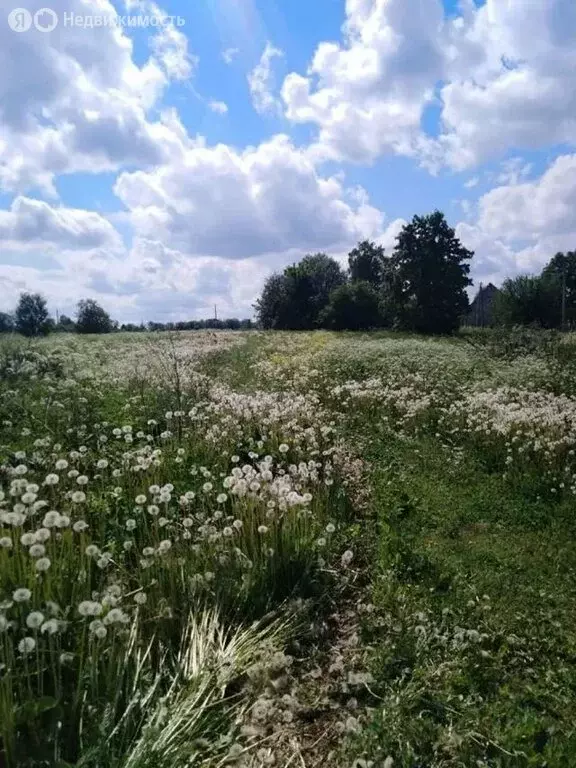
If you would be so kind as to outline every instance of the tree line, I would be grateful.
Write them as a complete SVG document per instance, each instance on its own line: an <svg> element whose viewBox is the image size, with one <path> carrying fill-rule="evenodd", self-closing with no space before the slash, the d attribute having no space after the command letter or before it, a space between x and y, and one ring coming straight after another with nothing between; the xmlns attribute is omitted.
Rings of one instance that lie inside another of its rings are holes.
<svg viewBox="0 0 576 768"><path fill-rule="evenodd" d="M452 333L460 326L470 322L467 288L472 284L469 275L473 252L464 247L440 210L426 216L416 216L402 228L390 256L383 248L370 241L362 241L349 253L347 271L332 258L322 253L305 256L301 261L269 277L255 306L259 325L268 329L305 330L324 328L339 330L366 330L372 328L392 328L423 333ZM508 326L525 325L547 328L576 328L576 252L557 253L539 275L523 275L505 280L501 288L495 290L489 307L483 307L483 324Z"/></svg>
<svg viewBox="0 0 576 768"><path fill-rule="evenodd" d="M162 323L152 322L137 324L130 323L120 324L116 321L93 299L83 299L78 302L75 320L62 313L55 321L49 314L46 300L41 294L24 292L20 296L16 309L13 313L0 312L0 333L15 332L27 337L45 336L52 332L61 332L85 334L104 334L118 331L129 332L218 329L225 330L250 330L254 323L249 319L230 318L225 320L211 319Z"/></svg>
<svg viewBox="0 0 576 768"><path fill-rule="evenodd" d="M531 325L549 329L560 328L568 329L576 327L576 250L565 253L557 253L544 268L539 275L523 275L505 280L495 300L492 323L500 325Z"/></svg>
<svg viewBox="0 0 576 768"><path fill-rule="evenodd" d="M369 241L362 241L349 254L347 271L343 270L337 261L323 253L305 256L299 263L269 277L255 306L258 321L262 327L272 329L308 330L316 328L327 328L337 330L361 330L390 327L424 333L451 333L459 327L461 318L468 308L467 287L472 284L469 275L472 252L464 247L440 210L426 216L416 216L400 230L393 252L388 257L383 247Z"/></svg>
<svg viewBox="0 0 576 768"><path fill-rule="evenodd" d="M349 253L347 271L334 259L323 253L309 254L300 261L269 277L255 306L258 327L279 330L308 330L319 328L338 330L367 330L373 328L393 328L423 333L451 333L468 321L469 302L466 289L472 284L469 274L473 252L464 247L440 210L425 216L416 216L401 229L391 254L387 255L384 248L368 240L362 241ZM576 328L576 251L556 254L539 275L523 275L505 280L488 307L482 306L482 318L490 325L531 325L546 328ZM214 329L247 330L255 326L250 319L211 319L163 323L119 324L92 298L79 301L75 320L63 314L55 321L50 317L45 300L40 294L22 293L14 314L0 313L0 332L15 331L26 336L42 336L54 331L84 333L95 333Z"/></svg>

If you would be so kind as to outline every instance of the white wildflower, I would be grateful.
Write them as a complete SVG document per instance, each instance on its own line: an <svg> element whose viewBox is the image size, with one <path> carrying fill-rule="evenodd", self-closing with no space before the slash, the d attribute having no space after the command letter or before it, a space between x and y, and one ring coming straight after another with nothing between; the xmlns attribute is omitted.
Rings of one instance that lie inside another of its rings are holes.
<svg viewBox="0 0 576 768"><path fill-rule="evenodd" d="M354 553L350 550L346 550L343 554L341 558L341 563L343 567L345 567L349 566L352 561L354 557Z"/></svg>
<svg viewBox="0 0 576 768"><path fill-rule="evenodd" d="M46 549L44 545L39 543L35 543L30 547L29 551L29 555L34 558L42 557L46 553Z"/></svg>
<svg viewBox="0 0 576 768"><path fill-rule="evenodd" d="M51 635L56 634L59 630L60 626L58 620L54 618L50 618L41 625L40 630L42 634L47 634Z"/></svg>
<svg viewBox="0 0 576 768"><path fill-rule="evenodd" d="M24 637L18 644L18 648L19 652L23 655L33 652L36 646L36 641L31 637Z"/></svg>
<svg viewBox="0 0 576 768"><path fill-rule="evenodd" d="M44 621L44 615L39 611L32 611L26 618L26 624L29 628L34 630L39 629Z"/></svg>
<svg viewBox="0 0 576 768"><path fill-rule="evenodd" d="M26 602L30 600L32 594L30 590L26 588L19 588L14 591L12 595L14 602L18 603L22 602Z"/></svg>

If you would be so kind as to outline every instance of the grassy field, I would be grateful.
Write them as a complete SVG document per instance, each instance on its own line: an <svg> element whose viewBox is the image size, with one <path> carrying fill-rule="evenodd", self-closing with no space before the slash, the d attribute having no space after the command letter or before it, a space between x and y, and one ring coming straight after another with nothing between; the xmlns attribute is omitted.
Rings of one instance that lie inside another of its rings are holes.
<svg viewBox="0 0 576 768"><path fill-rule="evenodd" d="M8 766L144 767L193 766L328 766L438 768L446 766L572 766L576 756L576 338L540 332L465 332L459 339L430 339L391 334L191 332L100 337L54 336L38 342L5 339L0 350L0 762Z"/></svg>

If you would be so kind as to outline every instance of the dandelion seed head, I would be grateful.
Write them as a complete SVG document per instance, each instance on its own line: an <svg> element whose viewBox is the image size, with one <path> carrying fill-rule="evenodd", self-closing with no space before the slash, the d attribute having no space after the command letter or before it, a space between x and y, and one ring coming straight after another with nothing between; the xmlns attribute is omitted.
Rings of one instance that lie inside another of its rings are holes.
<svg viewBox="0 0 576 768"><path fill-rule="evenodd" d="M26 602L30 600L32 594L30 590L26 588L19 588L14 591L12 595L13 602L19 603Z"/></svg>
<svg viewBox="0 0 576 768"><path fill-rule="evenodd" d="M43 527L48 528L57 527L60 517L60 512L53 510L46 513L43 519Z"/></svg>
<svg viewBox="0 0 576 768"><path fill-rule="evenodd" d="M343 567L345 567L349 566L352 561L354 557L354 553L350 550L346 550L342 555L341 559L341 563Z"/></svg>
<svg viewBox="0 0 576 768"><path fill-rule="evenodd" d="M82 601L78 606L78 612L81 616L85 617L90 616L99 616L102 612L102 606L99 602L95 601L88 601Z"/></svg>
<svg viewBox="0 0 576 768"><path fill-rule="evenodd" d="M18 651L23 655L29 654L29 653L33 652L36 646L36 642L34 638L30 637L24 637L18 644Z"/></svg>
<svg viewBox="0 0 576 768"><path fill-rule="evenodd" d="M34 630L39 629L44 621L44 615L39 611L32 611L26 618L26 623L27 627Z"/></svg>

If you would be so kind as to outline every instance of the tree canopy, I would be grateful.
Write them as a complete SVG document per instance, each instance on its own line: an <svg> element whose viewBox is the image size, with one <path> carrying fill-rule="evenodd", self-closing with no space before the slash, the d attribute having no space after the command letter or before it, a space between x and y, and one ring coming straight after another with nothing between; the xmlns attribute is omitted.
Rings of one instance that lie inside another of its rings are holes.
<svg viewBox="0 0 576 768"><path fill-rule="evenodd" d="M260 326L271 329L311 329L319 327L359 329L391 325L425 333L450 333L457 329L468 304L466 289L471 283L469 261L474 254L463 246L441 212L436 211L428 216L415 216L400 232L392 255L387 259L383 246L368 240L361 241L348 255L348 272L347 276L336 260L324 254L308 255L299 263L269 277L255 306Z"/></svg>
<svg viewBox="0 0 576 768"><path fill-rule="evenodd" d="M380 327L384 324L381 308L381 299L378 291L369 281L356 281L341 285L332 292L329 303L323 312L321 318L322 325L333 330L366 330Z"/></svg>
<svg viewBox="0 0 576 768"><path fill-rule="evenodd" d="M386 271L386 261L384 248L368 240L364 240L359 243L349 254L348 258L350 279L352 282L363 281L368 283L377 288L382 285Z"/></svg>
<svg viewBox="0 0 576 768"><path fill-rule="evenodd" d="M48 334L53 324L50 319L45 299L41 294L22 293L19 300L15 313L15 329L24 336L31 337L40 336Z"/></svg>
<svg viewBox="0 0 576 768"><path fill-rule="evenodd" d="M0 312L0 333L10 332L14 330L14 318L10 313Z"/></svg>
<svg viewBox="0 0 576 768"><path fill-rule="evenodd" d="M450 333L458 328L461 317L469 305L466 289L472 282L469 277L470 268L469 261L474 253L464 247L440 210L426 216L416 216L400 231L389 265L388 280L393 313L399 327L423 333Z"/></svg>
<svg viewBox="0 0 576 768"><path fill-rule="evenodd" d="M108 313L93 299L84 299L79 301L77 311L76 329L78 333L87 334L97 334L110 333L115 327L113 322Z"/></svg>
<svg viewBox="0 0 576 768"><path fill-rule="evenodd" d="M332 291L346 283L346 276L337 261L325 254L306 255L298 264L287 267L282 274L275 273L266 280L262 294L256 303L255 308L260 323L264 328L275 329L308 330L319 327L321 314L329 302Z"/></svg>

